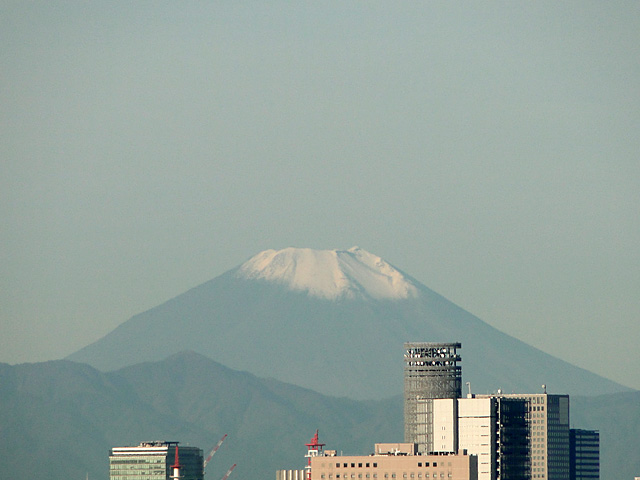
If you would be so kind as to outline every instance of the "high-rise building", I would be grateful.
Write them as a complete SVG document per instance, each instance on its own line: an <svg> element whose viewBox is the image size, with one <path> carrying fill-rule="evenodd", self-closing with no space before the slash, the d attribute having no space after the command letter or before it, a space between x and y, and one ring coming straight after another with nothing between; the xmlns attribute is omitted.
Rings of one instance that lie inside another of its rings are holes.
<svg viewBox="0 0 640 480"><path fill-rule="evenodd" d="M470 396L464 399L458 399L458 427L459 449L478 456L478 480L528 480L530 476L530 463L529 448L530 444L528 424L528 402L523 399L510 399L498 397L476 398Z"/></svg>
<svg viewBox="0 0 640 480"><path fill-rule="evenodd" d="M599 479L599 431L577 429L570 429L570 476L571 480L590 480Z"/></svg>
<svg viewBox="0 0 640 480"><path fill-rule="evenodd" d="M178 442L158 441L140 443L138 446L128 447L115 447L111 449L109 458L110 480L168 480L179 476L179 480L203 480L204 475L203 468L203 451L196 447L178 446Z"/></svg>
<svg viewBox="0 0 640 480"><path fill-rule="evenodd" d="M500 393L491 395L476 395L477 398L517 398L527 400L529 404L529 429L531 465L531 479L536 480L570 480L569 407L569 396L565 394L504 394Z"/></svg>
<svg viewBox="0 0 640 480"><path fill-rule="evenodd" d="M418 343L404 343L404 438L406 443L417 443L419 453L428 453L436 450L434 432L434 399L456 399L461 397L461 368L458 364L461 360L457 350L461 348L461 343L438 343L418 342ZM454 442L453 437L448 440Z"/></svg>

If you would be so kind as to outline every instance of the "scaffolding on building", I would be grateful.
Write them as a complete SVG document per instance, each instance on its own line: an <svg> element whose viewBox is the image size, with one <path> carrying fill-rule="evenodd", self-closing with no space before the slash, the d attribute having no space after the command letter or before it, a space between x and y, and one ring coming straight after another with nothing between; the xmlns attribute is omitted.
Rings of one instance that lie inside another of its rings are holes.
<svg viewBox="0 0 640 480"><path fill-rule="evenodd" d="M457 350L461 348L461 343L408 342L404 344L404 409L405 443L418 443L420 451L425 452L429 450L429 441L433 435L429 412L432 399L456 399L461 397L462 389L462 376L461 367L457 364L462 360Z"/></svg>

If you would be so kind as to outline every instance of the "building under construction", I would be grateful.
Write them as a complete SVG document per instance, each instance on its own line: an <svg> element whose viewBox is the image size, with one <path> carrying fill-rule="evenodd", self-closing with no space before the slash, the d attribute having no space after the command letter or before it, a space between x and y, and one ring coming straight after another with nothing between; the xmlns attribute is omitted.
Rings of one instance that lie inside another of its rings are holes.
<svg viewBox="0 0 640 480"><path fill-rule="evenodd" d="M420 343L404 343L404 398L405 442L415 444L417 452L423 455L453 455L463 452L477 456L478 480L515 480L528 479L531 466L529 455L528 414L528 401L524 399L489 398L485 400L471 398L462 399L461 357L457 351L462 348L460 343Z"/></svg>
<svg viewBox="0 0 640 480"><path fill-rule="evenodd" d="M461 348L461 343L438 343L418 342L418 343L404 343L404 426L405 430L404 439L406 443L417 443L419 453L429 453L434 450L433 443L433 399L456 399L461 397L462 383L462 375L461 368L458 364L461 360L457 350Z"/></svg>

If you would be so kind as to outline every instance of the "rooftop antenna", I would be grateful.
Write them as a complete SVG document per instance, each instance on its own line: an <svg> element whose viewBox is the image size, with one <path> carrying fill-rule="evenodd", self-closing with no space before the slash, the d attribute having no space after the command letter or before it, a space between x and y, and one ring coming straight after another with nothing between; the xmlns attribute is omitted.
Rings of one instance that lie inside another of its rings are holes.
<svg viewBox="0 0 640 480"><path fill-rule="evenodd" d="M322 455L322 448L325 444L319 443L318 434L318 428L309 443L306 444L308 451L306 456L308 459L308 464L306 467L306 479L311 480L311 458L313 457Z"/></svg>
<svg viewBox="0 0 640 480"><path fill-rule="evenodd" d="M543 392L545 394L547 394L547 389L546 384L542 384Z"/></svg>
<svg viewBox="0 0 640 480"><path fill-rule="evenodd" d="M466 386L468 387L468 394L467 398L473 398L471 391L471 384L470 382L466 382Z"/></svg>
<svg viewBox="0 0 640 480"><path fill-rule="evenodd" d="M173 470L173 474L170 478L173 480L179 480L183 477L180 476L180 470L181 466L179 463L179 458L178 445L176 445L175 448L175 463L171 467Z"/></svg>

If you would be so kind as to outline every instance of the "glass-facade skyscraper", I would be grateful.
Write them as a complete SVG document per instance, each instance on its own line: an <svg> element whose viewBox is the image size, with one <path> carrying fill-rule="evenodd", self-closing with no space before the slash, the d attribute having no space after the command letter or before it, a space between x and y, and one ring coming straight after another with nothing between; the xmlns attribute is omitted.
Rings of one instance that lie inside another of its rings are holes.
<svg viewBox="0 0 640 480"><path fill-rule="evenodd" d="M203 480L204 475L203 468L203 451L197 447L177 446L177 442L155 441L153 442L145 442L133 447L115 447L111 449L109 459L109 480L169 480L173 472L171 467L175 462L175 449L178 448L181 480Z"/></svg>
<svg viewBox="0 0 640 480"><path fill-rule="evenodd" d="M596 480L600 478L599 459L599 431L579 429L570 429L571 471L571 480Z"/></svg>

